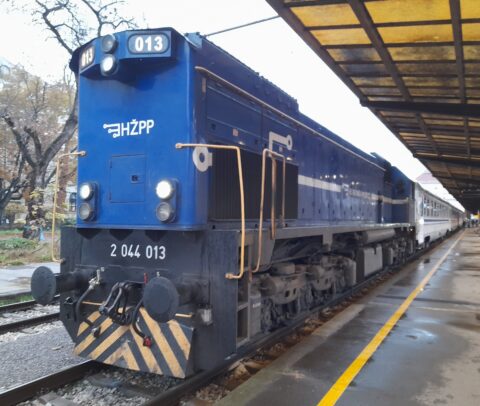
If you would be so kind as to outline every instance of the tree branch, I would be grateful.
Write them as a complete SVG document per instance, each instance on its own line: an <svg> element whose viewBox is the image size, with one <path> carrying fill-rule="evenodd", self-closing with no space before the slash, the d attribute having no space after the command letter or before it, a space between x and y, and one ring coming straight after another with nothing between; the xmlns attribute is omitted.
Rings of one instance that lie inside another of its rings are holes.
<svg viewBox="0 0 480 406"><path fill-rule="evenodd" d="M49 162L53 159L60 149L63 144L73 136L77 128L78 121L77 114L77 110L78 108L77 103L78 95L78 91L75 92L74 102L68 118L67 119L60 133L52 142L47 148L44 153L44 160Z"/></svg>
<svg viewBox="0 0 480 406"><path fill-rule="evenodd" d="M37 132L31 128L24 126L23 130L30 138L33 142L34 146L36 160L38 161L41 159L42 151L42 146Z"/></svg>
<svg viewBox="0 0 480 406"><path fill-rule="evenodd" d="M12 133L20 150L22 154L25 158L29 165L33 167L35 163L27 147L27 143L24 142L21 135L17 130L15 124L8 114L2 114L2 118Z"/></svg>
<svg viewBox="0 0 480 406"><path fill-rule="evenodd" d="M41 16L44 22L48 28L54 35L56 39L65 50L71 55L72 55L74 51L66 42L55 25L51 21L49 18L50 14L54 12L59 11L65 8L68 3L68 1L62 4L62 3L54 7L49 8L43 3L38 0L35 0L38 5L43 9Z"/></svg>

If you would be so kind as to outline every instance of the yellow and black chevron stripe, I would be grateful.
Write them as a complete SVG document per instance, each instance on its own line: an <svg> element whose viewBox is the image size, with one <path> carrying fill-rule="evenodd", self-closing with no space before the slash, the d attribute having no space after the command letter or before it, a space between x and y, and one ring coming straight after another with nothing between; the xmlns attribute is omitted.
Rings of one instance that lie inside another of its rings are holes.
<svg viewBox="0 0 480 406"><path fill-rule="evenodd" d="M155 373L180 378L184 378L190 373L191 363L189 363L193 332L193 328L182 324L173 319L166 323L158 323L149 316L143 307L139 312L138 323L141 331L152 338L152 347L144 346L142 338L134 331L132 326L122 326L115 323L108 317L102 315L97 311L93 312L87 319L94 325L92 327L84 321L78 327L75 349L75 353L81 357L88 358L104 363L134 370ZM92 329L100 326L100 332L98 336L94 337Z"/></svg>

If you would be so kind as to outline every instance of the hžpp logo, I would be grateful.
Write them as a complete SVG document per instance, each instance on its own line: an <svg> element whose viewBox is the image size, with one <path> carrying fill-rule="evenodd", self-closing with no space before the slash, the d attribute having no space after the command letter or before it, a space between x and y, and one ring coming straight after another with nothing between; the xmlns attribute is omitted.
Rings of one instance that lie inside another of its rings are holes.
<svg viewBox="0 0 480 406"><path fill-rule="evenodd" d="M119 137L130 136L139 136L145 134L150 134L150 130L154 127L155 123L153 119L141 120L133 119L129 122L111 123L107 123L103 124L103 129L106 129L108 134L111 134L114 139Z"/></svg>

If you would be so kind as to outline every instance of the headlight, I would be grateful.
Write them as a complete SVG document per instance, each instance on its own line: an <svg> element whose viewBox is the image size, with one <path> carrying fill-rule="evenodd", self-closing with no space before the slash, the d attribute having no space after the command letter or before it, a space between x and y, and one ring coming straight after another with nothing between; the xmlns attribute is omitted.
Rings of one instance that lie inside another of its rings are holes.
<svg viewBox="0 0 480 406"><path fill-rule="evenodd" d="M170 203L166 202L162 202L157 206L156 213L158 219L163 222L167 222L172 220L174 216L174 212L173 208Z"/></svg>
<svg viewBox="0 0 480 406"><path fill-rule="evenodd" d="M115 50L117 46L117 41L114 35L113 34L109 34L105 36L104 36L101 41L101 47L103 52L108 53L113 53Z"/></svg>
<svg viewBox="0 0 480 406"><path fill-rule="evenodd" d="M156 193L159 198L164 200L172 197L174 190L174 186L172 182L168 180L162 180L157 184L156 189Z"/></svg>
<svg viewBox="0 0 480 406"><path fill-rule="evenodd" d="M94 213L93 209L90 205L89 203L83 202L79 207L78 212L78 216L79 216L81 220L86 221L91 219L92 218L93 218Z"/></svg>
<svg viewBox="0 0 480 406"><path fill-rule="evenodd" d="M93 193L94 190L92 185L89 183L82 183L79 189L79 194L81 198L81 199L86 200L90 199L92 197Z"/></svg>
<svg viewBox="0 0 480 406"><path fill-rule="evenodd" d="M117 62L116 58L112 55L106 55L102 60L100 64L100 67L102 74L107 75L113 74L117 67Z"/></svg>

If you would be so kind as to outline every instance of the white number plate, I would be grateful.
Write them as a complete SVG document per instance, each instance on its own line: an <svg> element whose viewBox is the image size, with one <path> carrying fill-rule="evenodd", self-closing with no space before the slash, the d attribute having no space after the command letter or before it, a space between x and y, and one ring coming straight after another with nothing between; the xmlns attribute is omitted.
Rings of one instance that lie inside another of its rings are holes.
<svg viewBox="0 0 480 406"><path fill-rule="evenodd" d="M89 47L85 49L82 53L80 57L80 69L82 70L89 66L93 63L95 55L94 48L93 46L89 46Z"/></svg>
<svg viewBox="0 0 480 406"><path fill-rule="evenodd" d="M165 246L161 245L150 245L144 246L137 244L118 244L112 243L110 246L110 257L133 258L139 259L144 258L151 260L162 260L166 259L166 250Z"/></svg>
<svg viewBox="0 0 480 406"><path fill-rule="evenodd" d="M139 54L162 53L166 52L169 48L169 39L165 34L159 33L160 34L150 35L142 34L132 35L128 40L128 50L132 53Z"/></svg>

